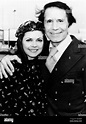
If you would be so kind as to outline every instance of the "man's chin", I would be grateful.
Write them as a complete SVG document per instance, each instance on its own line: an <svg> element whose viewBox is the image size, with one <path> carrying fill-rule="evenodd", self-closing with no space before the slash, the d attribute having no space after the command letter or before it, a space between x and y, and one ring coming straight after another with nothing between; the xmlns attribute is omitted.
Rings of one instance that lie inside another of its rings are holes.
<svg viewBox="0 0 86 124"><path fill-rule="evenodd" d="M63 40L61 39L55 39L53 40L52 38L51 42L54 43L59 43Z"/></svg>

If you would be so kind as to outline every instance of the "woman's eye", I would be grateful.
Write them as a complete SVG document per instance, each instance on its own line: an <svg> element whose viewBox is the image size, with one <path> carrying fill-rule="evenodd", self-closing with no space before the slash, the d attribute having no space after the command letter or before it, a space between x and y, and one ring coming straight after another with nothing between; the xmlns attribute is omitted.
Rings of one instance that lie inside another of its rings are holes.
<svg viewBox="0 0 86 124"><path fill-rule="evenodd" d="M29 41L33 41L32 40L30 37L29 39L25 40L29 42Z"/></svg>
<svg viewBox="0 0 86 124"><path fill-rule="evenodd" d="M38 42L42 42L43 40L39 38L37 40Z"/></svg>

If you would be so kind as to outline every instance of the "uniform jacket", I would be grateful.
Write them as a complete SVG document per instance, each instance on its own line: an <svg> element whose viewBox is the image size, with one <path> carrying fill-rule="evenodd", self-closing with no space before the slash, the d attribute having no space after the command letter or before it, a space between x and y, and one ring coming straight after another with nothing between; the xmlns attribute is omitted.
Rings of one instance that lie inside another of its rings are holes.
<svg viewBox="0 0 86 124"><path fill-rule="evenodd" d="M48 79L47 90L49 103L50 105L48 109L49 115L52 116L58 115L65 116L76 116L82 114L86 114L86 103L84 102L85 98L86 90L86 44L78 40L73 36L71 36L72 40L71 44L68 47L61 57L59 61L58 61ZM48 49L49 47L49 43L47 47ZM47 73L48 73L47 69L46 72Z"/></svg>

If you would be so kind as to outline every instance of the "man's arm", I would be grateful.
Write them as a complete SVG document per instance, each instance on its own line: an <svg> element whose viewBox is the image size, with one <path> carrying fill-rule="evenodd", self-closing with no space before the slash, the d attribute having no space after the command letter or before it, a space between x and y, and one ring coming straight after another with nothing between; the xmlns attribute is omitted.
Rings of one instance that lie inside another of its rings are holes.
<svg viewBox="0 0 86 124"><path fill-rule="evenodd" d="M11 60L15 60L19 62L20 64L21 62L20 58L16 55L5 55L7 56L3 57L2 58L0 61L0 79L2 77L3 79L3 75L6 79L8 76L7 71L11 76L14 71L14 68L11 62ZM85 38L84 40L83 34L82 36L81 33L76 33L76 35L74 36L78 37L76 38L83 41L86 40Z"/></svg>
<svg viewBox="0 0 86 124"><path fill-rule="evenodd" d="M11 75L12 75L14 71L14 67L11 62L12 60L16 60L17 62L21 63L21 62L20 58L16 55L5 55L7 56L3 57L0 63L0 78L3 78L3 75L6 79L7 78L9 73ZM7 73L8 73L8 74L7 74Z"/></svg>

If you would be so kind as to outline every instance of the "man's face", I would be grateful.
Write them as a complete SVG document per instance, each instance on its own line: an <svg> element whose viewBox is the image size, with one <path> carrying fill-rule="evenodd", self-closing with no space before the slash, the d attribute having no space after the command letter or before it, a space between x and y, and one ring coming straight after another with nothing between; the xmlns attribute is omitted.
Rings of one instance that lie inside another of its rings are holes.
<svg viewBox="0 0 86 124"><path fill-rule="evenodd" d="M45 10L44 19L44 23L46 36L54 43L58 43L64 40L66 37L68 33L68 25L69 25L67 17L65 10L57 8L58 7L50 7L52 8L48 8Z"/></svg>

